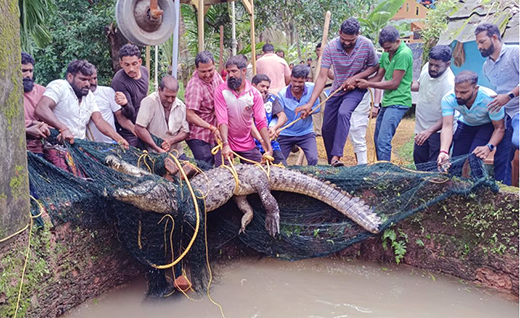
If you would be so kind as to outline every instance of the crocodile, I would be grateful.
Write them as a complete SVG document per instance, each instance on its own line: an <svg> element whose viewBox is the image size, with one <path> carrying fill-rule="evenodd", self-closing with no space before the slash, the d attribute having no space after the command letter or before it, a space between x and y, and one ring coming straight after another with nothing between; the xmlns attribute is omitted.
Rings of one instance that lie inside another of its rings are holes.
<svg viewBox="0 0 520 318"><path fill-rule="evenodd" d="M369 232L378 233L382 220L361 198L352 196L334 185L296 171L275 166L265 167L260 167L256 165L240 164L233 167L218 167L195 176L190 181L192 187L199 197L203 196L205 200L206 213L215 210L223 205L231 199L235 201L238 207L244 214L241 220L241 227L239 233L243 233L253 217L253 210L247 200L247 195L257 193L266 211L265 226L270 235L274 236L280 232L280 215L278 203L270 191L281 191L297 193L312 197L329 205L346 216ZM176 186L170 182L160 182L148 180L130 189L119 188L111 195L116 199L135 206L143 210L161 213L174 213L177 209L177 203L169 193L175 193ZM106 160L107 165L119 171L140 176L148 173L113 156L108 156Z"/></svg>

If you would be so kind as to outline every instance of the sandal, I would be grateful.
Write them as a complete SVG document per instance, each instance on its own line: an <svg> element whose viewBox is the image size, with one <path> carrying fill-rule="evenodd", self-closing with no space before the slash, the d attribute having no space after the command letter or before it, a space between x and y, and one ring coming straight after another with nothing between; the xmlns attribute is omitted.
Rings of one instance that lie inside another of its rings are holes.
<svg viewBox="0 0 520 318"><path fill-rule="evenodd" d="M331 164L332 167L343 167L344 165L344 163L339 160L334 160L336 161L332 161Z"/></svg>

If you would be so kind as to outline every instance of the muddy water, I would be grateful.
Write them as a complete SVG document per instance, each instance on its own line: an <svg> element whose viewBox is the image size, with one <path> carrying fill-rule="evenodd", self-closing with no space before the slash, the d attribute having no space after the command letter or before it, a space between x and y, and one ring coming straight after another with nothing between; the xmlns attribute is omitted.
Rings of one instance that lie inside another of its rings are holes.
<svg viewBox="0 0 520 318"><path fill-rule="evenodd" d="M480 317L519 318L519 308L517 300L508 300L487 290L463 283L453 278L406 267L384 267L377 264L323 259L288 262L269 259L264 259L257 261L238 262L215 268L216 275L210 296L222 306L226 318L238 318L295 318L396 317L402 318L437 317L475 318ZM198 301L190 300L178 293L170 298L159 301L144 301L146 281L138 281L83 305L64 316L68 318L105 318L179 317L186 318L221 317L219 308L211 303L206 296L191 295Z"/></svg>

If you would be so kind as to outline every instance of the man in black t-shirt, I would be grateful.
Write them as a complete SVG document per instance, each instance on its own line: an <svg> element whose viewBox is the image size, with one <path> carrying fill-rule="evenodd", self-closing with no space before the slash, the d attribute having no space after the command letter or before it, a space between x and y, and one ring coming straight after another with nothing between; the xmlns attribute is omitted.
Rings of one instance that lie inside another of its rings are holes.
<svg viewBox="0 0 520 318"><path fill-rule="evenodd" d="M116 103L120 105L123 115L131 120L135 124L136 119L142 99L147 96L149 83L149 77L148 70L142 66L142 61L140 57L141 53L137 46L130 44L125 44L119 51L119 59L122 69L116 73L112 81L112 87L116 93L115 98ZM138 139L133 132L126 130L117 124L117 130L121 136L127 140L134 147L138 147Z"/></svg>

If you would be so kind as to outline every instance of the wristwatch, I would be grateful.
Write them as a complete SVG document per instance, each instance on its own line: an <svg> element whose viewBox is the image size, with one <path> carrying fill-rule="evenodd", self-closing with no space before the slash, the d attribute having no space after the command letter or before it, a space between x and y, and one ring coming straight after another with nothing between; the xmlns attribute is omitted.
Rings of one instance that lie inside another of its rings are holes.
<svg viewBox="0 0 520 318"><path fill-rule="evenodd" d="M514 93L513 92L509 92L508 95L508 96L510 99L511 100L515 98L516 97Z"/></svg>
<svg viewBox="0 0 520 318"><path fill-rule="evenodd" d="M495 146L492 144L489 143L486 145L491 152L495 149Z"/></svg>

